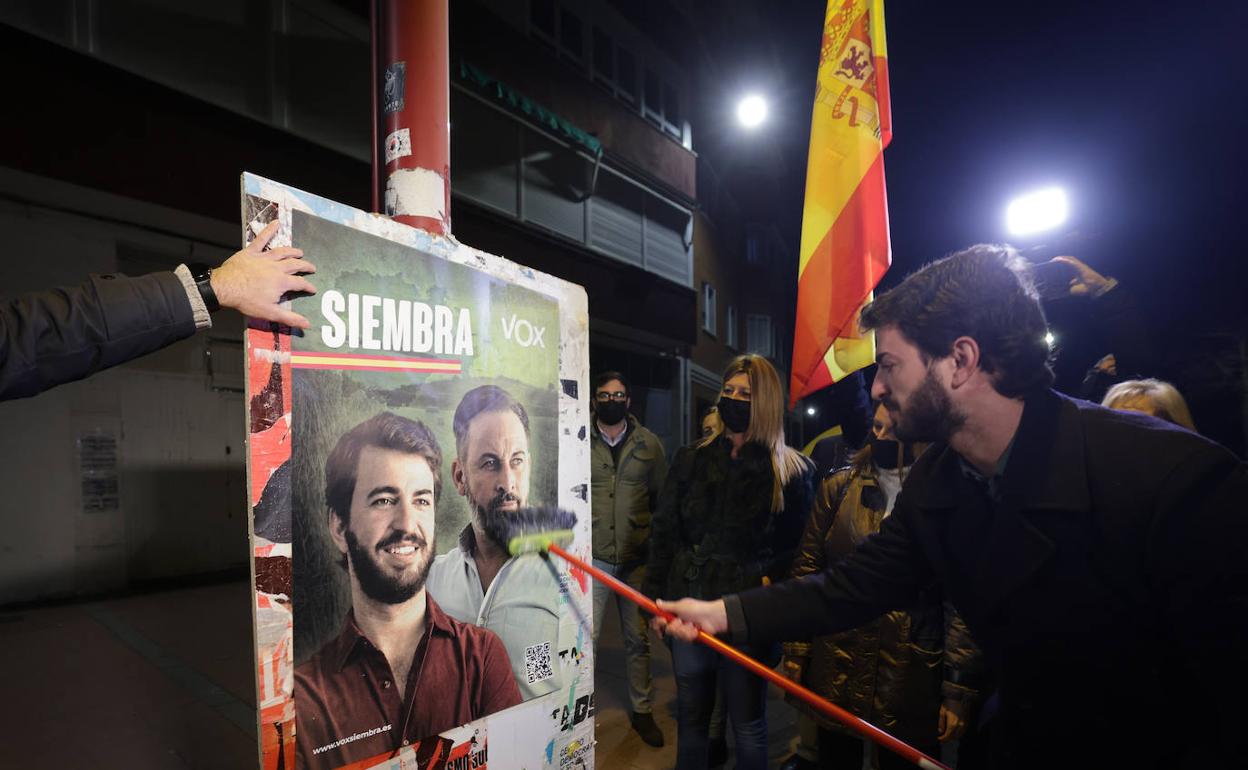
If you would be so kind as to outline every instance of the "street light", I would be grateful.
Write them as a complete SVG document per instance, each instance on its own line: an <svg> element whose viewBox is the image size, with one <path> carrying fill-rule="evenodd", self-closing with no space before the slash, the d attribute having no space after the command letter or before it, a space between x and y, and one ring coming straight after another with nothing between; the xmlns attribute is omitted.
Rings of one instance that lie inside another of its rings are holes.
<svg viewBox="0 0 1248 770"><path fill-rule="evenodd" d="M741 125L748 129L756 128L766 120L768 109L766 101L760 96L756 94L751 94L744 97L738 102L737 111L737 118Z"/></svg>
<svg viewBox="0 0 1248 770"><path fill-rule="evenodd" d="M818 410L813 406L809 406L806 410L806 414L812 417L816 415Z"/></svg>
<svg viewBox="0 0 1248 770"><path fill-rule="evenodd" d="M1055 228L1064 223L1068 214L1068 206L1066 194L1061 188L1053 187L1036 191L1019 197L1010 202L1006 211L1006 220L1007 228L1011 235L1018 236L1030 235Z"/></svg>

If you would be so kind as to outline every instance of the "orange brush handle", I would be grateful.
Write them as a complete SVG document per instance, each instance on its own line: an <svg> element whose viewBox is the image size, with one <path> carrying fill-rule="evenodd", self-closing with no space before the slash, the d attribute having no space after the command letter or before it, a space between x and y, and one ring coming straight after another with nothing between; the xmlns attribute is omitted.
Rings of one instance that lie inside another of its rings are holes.
<svg viewBox="0 0 1248 770"><path fill-rule="evenodd" d="M947 766L942 764L909 745L839 707L806 688L786 678L717 638L700 630L697 640L736 663L793 695L825 715L875 743L899 755L926 770L952 770ZM569 553L558 545L550 544L548 550L585 572L620 596L639 606L648 613L670 621L676 619L674 615L658 607L655 602L630 586Z"/></svg>

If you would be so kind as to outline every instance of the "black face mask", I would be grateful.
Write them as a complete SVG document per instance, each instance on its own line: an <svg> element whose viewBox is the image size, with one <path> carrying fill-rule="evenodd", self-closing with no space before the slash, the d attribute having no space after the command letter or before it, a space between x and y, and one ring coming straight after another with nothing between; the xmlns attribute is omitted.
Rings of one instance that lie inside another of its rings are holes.
<svg viewBox="0 0 1248 770"><path fill-rule="evenodd" d="M891 470L898 468L899 442L892 440L874 438L871 441L872 451L871 458L878 468ZM904 445L904 455L901 460L904 468L913 464L916 458L913 444L908 443Z"/></svg>
<svg viewBox="0 0 1248 770"><path fill-rule="evenodd" d="M598 420L604 425L612 426L618 424L626 418L627 414L627 403L623 401L610 401L605 403L599 402L596 407Z"/></svg>
<svg viewBox="0 0 1248 770"><path fill-rule="evenodd" d="M717 411L727 429L735 433L745 433L749 427L751 412L751 403L747 401L721 397L717 406Z"/></svg>

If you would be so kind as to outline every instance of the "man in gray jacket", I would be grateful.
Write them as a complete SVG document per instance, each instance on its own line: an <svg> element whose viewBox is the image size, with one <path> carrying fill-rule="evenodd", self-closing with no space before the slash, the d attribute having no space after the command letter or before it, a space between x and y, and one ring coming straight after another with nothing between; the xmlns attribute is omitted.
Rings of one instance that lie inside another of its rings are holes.
<svg viewBox="0 0 1248 770"><path fill-rule="evenodd" d="M627 382L621 373L607 370L594 379L594 419L591 428L591 476L594 565L636 588L641 588L648 555L651 516L666 477L667 461L661 441L628 413L631 403ZM650 650L645 618L635 605L617 599L627 663L632 726L647 744L660 748L665 741L652 716ZM610 590L596 582L593 588L593 636L597 643Z"/></svg>

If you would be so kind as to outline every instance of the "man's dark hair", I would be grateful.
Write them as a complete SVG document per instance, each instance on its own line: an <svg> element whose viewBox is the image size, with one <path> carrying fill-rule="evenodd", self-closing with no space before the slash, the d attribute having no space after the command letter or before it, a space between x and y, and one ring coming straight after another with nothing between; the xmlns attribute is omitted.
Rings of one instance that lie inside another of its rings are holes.
<svg viewBox="0 0 1248 770"><path fill-rule="evenodd" d="M483 385L468 391L462 398L453 415L453 430L456 441L457 455L462 458L466 447L467 434L470 422L479 414L496 411L509 411L515 414L522 424L526 437L530 435L529 420L525 407L505 390L493 385Z"/></svg>
<svg viewBox="0 0 1248 770"><path fill-rule="evenodd" d="M597 391L608 382L614 380L618 380L624 387L624 392L631 397L631 385L625 376L621 373L617 371L603 371L593 378L593 391L595 400Z"/></svg>
<svg viewBox="0 0 1248 770"><path fill-rule="evenodd" d="M963 335L972 338L979 344L982 368L992 376L995 391L1006 397L1019 397L1036 388L1052 386L1051 349L1045 338L1048 326L1035 290L1023 269L1024 263L1012 246L982 243L928 264L866 307L861 314L862 330L895 326L919 348L925 362L950 355L954 341Z"/></svg>
<svg viewBox="0 0 1248 770"><path fill-rule="evenodd" d="M442 458L441 449L432 433L422 422L403 417L387 411L378 414L359 424L341 436L326 460L325 472L326 482L325 496L327 507L339 516L345 525L349 523L351 502L355 487L360 454L364 447L370 446L422 456L426 461L433 475L435 503L440 497L442 482L441 476Z"/></svg>

